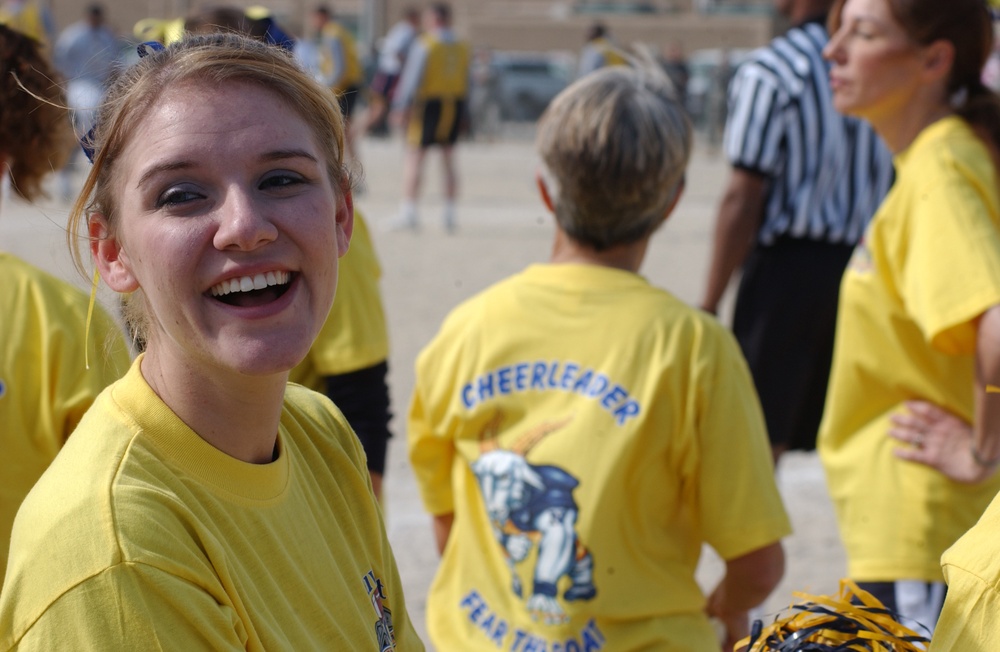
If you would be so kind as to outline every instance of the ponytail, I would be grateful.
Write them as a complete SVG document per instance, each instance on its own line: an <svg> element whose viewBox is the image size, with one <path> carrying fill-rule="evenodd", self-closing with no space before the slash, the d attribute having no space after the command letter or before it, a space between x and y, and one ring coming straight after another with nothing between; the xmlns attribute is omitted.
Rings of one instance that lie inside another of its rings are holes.
<svg viewBox="0 0 1000 652"><path fill-rule="evenodd" d="M988 88L981 81L977 80L952 95L952 104L956 115L964 119L987 144L996 161L1000 156L1000 95Z"/></svg>

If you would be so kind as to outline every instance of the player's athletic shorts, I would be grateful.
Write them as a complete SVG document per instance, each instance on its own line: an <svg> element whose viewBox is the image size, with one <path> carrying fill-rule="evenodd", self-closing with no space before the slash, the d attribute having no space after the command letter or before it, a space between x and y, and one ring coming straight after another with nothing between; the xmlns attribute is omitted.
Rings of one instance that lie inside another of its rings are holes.
<svg viewBox="0 0 1000 652"><path fill-rule="evenodd" d="M853 250L852 246L782 237L771 246L758 245L747 258L737 296L733 321L733 331L747 360L761 403L772 444L785 445L791 450L811 450L815 448L816 437L822 415L832 359L840 281Z"/></svg>
<svg viewBox="0 0 1000 652"><path fill-rule="evenodd" d="M381 72L377 72L370 86L370 90L375 93L384 97L387 101L391 101L393 93L401 75Z"/></svg>
<svg viewBox="0 0 1000 652"><path fill-rule="evenodd" d="M449 100L430 99L418 102L414 105L407 132L407 142L412 145L417 145L424 148L435 145L452 145L457 141L466 108L466 100Z"/></svg>
<svg viewBox="0 0 1000 652"><path fill-rule="evenodd" d="M353 115L357 101L361 90L359 86L352 86L337 94L338 101L342 113L345 117L349 118Z"/></svg>
<svg viewBox="0 0 1000 652"><path fill-rule="evenodd" d="M389 391L386 380L388 369L386 361L371 367L325 378L327 396L336 404L358 436L366 453L368 469L372 472L382 474L385 468L387 443L391 435L388 424L391 417Z"/></svg>

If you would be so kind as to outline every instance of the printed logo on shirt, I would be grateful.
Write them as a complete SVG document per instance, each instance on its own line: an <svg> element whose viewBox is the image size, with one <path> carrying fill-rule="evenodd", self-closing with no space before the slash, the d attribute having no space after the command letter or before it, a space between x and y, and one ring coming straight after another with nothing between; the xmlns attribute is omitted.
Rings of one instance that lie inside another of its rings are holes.
<svg viewBox="0 0 1000 652"><path fill-rule="evenodd" d="M394 631L390 609L386 605L387 596L381 579L376 578L373 571L369 570L363 579L368 595L377 618L374 627L378 643L378 652L389 652L395 649Z"/></svg>
<svg viewBox="0 0 1000 652"><path fill-rule="evenodd" d="M2 399L6 396L7 386L3 379L0 379L0 399Z"/></svg>
<svg viewBox="0 0 1000 652"><path fill-rule="evenodd" d="M612 382L608 375L597 370L582 367L575 362L554 360L550 361L523 361L488 371L462 387L459 398L466 409L471 409L496 397L531 391L558 391L574 393L595 401L613 417L618 426L622 426L629 420L639 415L642 411L639 402L631 397L623 385Z"/></svg>
<svg viewBox="0 0 1000 652"><path fill-rule="evenodd" d="M569 621L563 602L591 600L596 594L593 556L578 536L575 527L580 512L572 494L580 482L563 469L550 465L537 465L527 462L526 455L543 439L567 425L572 417L553 422L544 422L522 434L509 448L501 448L498 442L502 413L498 411L480 434L481 456L470 466L478 481L495 539L501 547L510 573L511 590L518 598L525 599L526 607L534 621L554 626ZM520 572L523 567L531 572L532 584L526 598ZM560 596L560 582L565 588Z"/></svg>
<svg viewBox="0 0 1000 652"><path fill-rule="evenodd" d="M852 254L848 267L853 271L864 274L871 273L874 269L874 265L871 253L866 243L866 237L863 237L856 246Z"/></svg>
<svg viewBox="0 0 1000 652"><path fill-rule="evenodd" d="M480 630L497 649L512 652L597 652L605 649L606 640L593 618L573 637L551 640L519 628L511 630L509 624L499 614L492 610L481 595L473 588L459 601L459 607L475 627Z"/></svg>

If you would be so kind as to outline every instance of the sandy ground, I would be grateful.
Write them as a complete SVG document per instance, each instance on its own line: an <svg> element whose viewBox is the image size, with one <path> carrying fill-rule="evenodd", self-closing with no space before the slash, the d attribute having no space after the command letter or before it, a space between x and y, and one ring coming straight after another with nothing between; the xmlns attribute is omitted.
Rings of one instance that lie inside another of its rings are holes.
<svg viewBox="0 0 1000 652"><path fill-rule="evenodd" d="M499 142L466 144L459 153L462 182L458 233L448 236L441 227L439 160L432 153L424 181L425 199L421 206L422 229L417 233L388 233L379 227L394 214L400 198L402 145L396 140L367 140L361 145L365 189L355 201L368 220L384 270L383 288L391 339L390 380L395 416L385 488L386 519L404 583L410 612L423 636L426 594L437 563L428 516L424 513L405 453L405 414L413 383L413 362L421 347L431 339L448 310L466 297L548 255L554 227L535 194L533 175L536 162L530 125L508 130ZM846 567L821 469L815 454L790 454L781 462L777 478L796 532L785 541L787 564L785 579L763 607L763 613L773 613L792 601L792 592L833 593ZM652 242L642 273L651 281L691 303L698 301L707 267L714 212L727 174L726 165L698 146L689 169L687 190L674 216ZM0 247L83 287L88 284L74 271L66 249L64 225L69 205L53 200L34 208L8 199L0 212ZM720 561L707 549L698 576L704 587L711 587L721 573ZM110 306L112 297L102 294L102 301Z"/></svg>

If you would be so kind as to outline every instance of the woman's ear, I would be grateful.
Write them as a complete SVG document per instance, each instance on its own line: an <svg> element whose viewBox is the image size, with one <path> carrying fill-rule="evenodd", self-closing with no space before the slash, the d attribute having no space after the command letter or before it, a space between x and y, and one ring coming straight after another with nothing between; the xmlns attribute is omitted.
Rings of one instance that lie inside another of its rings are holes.
<svg viewBox="0 0 1000 652"><path fill-rule="evenodd" d="M924 70L925 77L930 81L943 80L946 84L951 73L955 57L955 45L948 40L940 39L925 47Z"/></svg>
<svg viewBox="0 0 1000 652"><path fill-rule="evenodd" d="M139 284L131 269L127 254L123 249L119 240L112 234L105 217L101 214L95 213L88 218L88 230L92 256L102 277L109 287L118 293L127 293L132 292L139 288Z"/></svg>
<svg viewBox="0 0 1000 652"><path fill-rule="evenodd" d="M338 257L342 257L347 253L354 226L354 213L352 191L348 188L344 188L344 192L343 201L339 204L335 218L336 223L337 237Z"/></svg>

